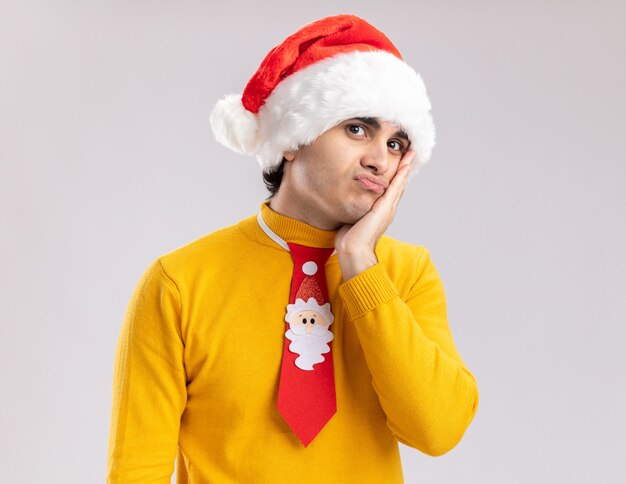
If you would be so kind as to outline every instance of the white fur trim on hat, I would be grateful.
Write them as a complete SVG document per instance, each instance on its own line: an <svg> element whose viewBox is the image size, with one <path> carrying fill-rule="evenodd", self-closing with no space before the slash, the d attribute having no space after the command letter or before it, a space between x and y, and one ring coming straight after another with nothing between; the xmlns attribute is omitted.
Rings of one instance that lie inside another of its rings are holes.
<svg viewBox="0 0 626 484"><path fill-rule="evenodd" d="M236 151L256 155L261 167L266 170L278 166L282 160L284 152L297 150L301 146L311 143L321 134L345 120L356 117L376 117L399 125L408 135L412 149L416 150L415 170L428 161L435 143L435 128L430 111L431 107L422 78L413 68L390 53L383 51L356 51L348 53L342 53L317 62L290 75L278 84L262 105L256 117L244 108L238 96L230 96L219 102L211 116L211 123L217 140Z"/></svg>
<svg viewBox="0 0 626 484"><path fill-rule="evenodd" d="M258 128L258 121L256 116L251 112L245 109L241 101L241 95L233 94L227 96L218 102L211 113L210 120L211 127L218 142L239 153L247 154L251 155L256 153L256 140Z"/></svg>

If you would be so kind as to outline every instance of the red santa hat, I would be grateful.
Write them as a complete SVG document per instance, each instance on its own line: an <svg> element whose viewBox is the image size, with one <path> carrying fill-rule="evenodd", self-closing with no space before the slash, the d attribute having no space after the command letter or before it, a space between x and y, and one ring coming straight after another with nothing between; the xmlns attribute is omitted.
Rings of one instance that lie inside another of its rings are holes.
<svg viewBox="0 0 626 484"><path fill-rule="evenodd" d="M398 50L384 34L360 18L352 15L339 15L320 19L306 25L271 50L247 84L242 94L232 94L219 101L211 114L210 121L216 140L239 153L255 155L262 168L268 170L276 167L281 163L284 151L293 151L312 142L321 134L345 120L356 117L375 117L398 124L407 134L416 153L415 168L429 161L435 141L435 128L430 112L431 106L421 76L403 60Z"/></svg>
<svg viewBox="0 0 626 484"><path fill-rule="evenodd" d="M294 304L288 304L285 320L289 322L290 317L294 312L308 310L316 311L321 314L325 318L329 325L333 323L334 319L330 306L328 302L321 304L324 299L322 292L314 276L318 270L317 264L311 260L303 264L302 271L305 275L297 291Z"/></svg>

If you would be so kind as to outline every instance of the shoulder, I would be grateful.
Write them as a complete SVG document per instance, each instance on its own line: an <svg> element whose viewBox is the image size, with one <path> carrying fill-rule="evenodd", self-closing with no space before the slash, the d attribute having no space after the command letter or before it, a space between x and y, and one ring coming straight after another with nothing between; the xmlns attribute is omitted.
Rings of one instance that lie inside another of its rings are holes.
<svg viewBox="0 0 626 484"><path fill-rule="evenodd" d="M172 278L185 277L192 277L199 272L206 271L209 267L213 271L220 271L243 251L249 250L250 240L242 231L239 222L200 237L182 246L161 255L157 260L167 275Z"/></svg>
<svg viewBox="0 0 626 484"><path fill-rule="evenodd" d="M425 257L430 257L430 251L424 246L413 244L396 239L384 234L379 241L376 250L376 255L388 264L395 264L404 265L413 263L417 264Z"/></svg>
<svg viewBox="0 0 626 484"><path fill-rule="evenodd" d="M424 246L413 244L396 239L384 234L379 241L376 250L376 254L379 260L384 266L386 271L401 292L408 291L423 274L427 266L432 265L431 255L429 249Z"/></svg>

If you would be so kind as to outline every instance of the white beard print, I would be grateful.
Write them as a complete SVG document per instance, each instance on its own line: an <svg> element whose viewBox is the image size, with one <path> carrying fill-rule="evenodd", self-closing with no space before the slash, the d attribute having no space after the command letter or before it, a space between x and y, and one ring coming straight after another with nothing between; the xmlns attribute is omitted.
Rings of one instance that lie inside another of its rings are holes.
<svg viewBox="0 0 626 484"><path fill-rule="evenodd" d="M295 361L295 365L302 370L313 370L313 364L324 362L325 358L322 355L331 351L328 343L334 339L333 333L329 331L327 326L315 326L312 332L308 333L299 325L294 328L297 333L290 329L284 334L291 342L289 346L289 350L299 355Z"/></svg>

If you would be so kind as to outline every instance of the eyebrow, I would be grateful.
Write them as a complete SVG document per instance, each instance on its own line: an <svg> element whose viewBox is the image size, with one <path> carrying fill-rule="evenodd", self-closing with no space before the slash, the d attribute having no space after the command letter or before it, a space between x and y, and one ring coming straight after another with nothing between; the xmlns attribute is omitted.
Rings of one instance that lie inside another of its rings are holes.
<svg viewBox="0 0 626 484"><path fill-rule="evenodd" d="M352 119L358 120L367 125L377 130L377 131L381 129L381 125L377 118L369 117L357 117ZM397 137L410 141L407 134L402 130L397 130L392 136Z"/></svg>

